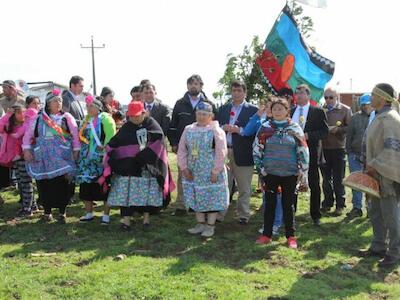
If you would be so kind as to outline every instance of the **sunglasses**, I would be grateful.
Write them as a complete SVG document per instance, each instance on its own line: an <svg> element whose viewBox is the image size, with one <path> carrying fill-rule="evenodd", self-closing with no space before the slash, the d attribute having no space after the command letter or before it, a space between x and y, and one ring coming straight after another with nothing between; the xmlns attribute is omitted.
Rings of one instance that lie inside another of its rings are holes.
<svg viewBox="0 0 400 300"><path fill-rule="evenodd" d="M335 96L324 96L324 98L325 100L330 99L331 100L335 99Z"/></svg>

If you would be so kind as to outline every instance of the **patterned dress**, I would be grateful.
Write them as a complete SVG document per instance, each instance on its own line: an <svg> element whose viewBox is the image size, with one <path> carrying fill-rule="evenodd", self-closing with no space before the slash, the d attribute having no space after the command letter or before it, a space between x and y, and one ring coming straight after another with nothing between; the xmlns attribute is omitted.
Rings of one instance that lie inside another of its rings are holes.
<svg viewBox="0 0 400 300"><path fill-rule="evenodd" d="M197 212L207 212L222 211L228 208L229 202L229 196L227 174L223 159L226 154L221 156L222 162L219 168L215 169L216 155L217 151L221 151L226 153L226 142L225 135L215 121L211 126L201 127L194 124L186 127L179 146L178 159L180 163L180 167L183 171L187 167L191 172L194 178L193 182L183 178L182 183L185 206ZM211 183L211 174L214 169L217 175L217 183Z"/></svg>
<svg viewBox="0 0 400 300"><path fill-rule="evenodd" d="M27 163L27 170L30 176L37 180L50 179L63 175L68 175L71 177L75 176L76 170L76 165L72 155L73 148L71 135L67 136L63 139L51 130L44 121L41 115L39 115L36 122L30 125L34 127L35 135L33 149L34 161ZM66 120L63 115L51 116L51 117L56 122L66 124Z"/></svg>
<svg viewBox="0 0 400 300"><path fill-rule="evenodd" d="M76 165L73 156L73 151L80 151L80 146L76 122L70 113L61 113L54 115L47 115L43 110L35 120L31 122L23 138L23 149L31 149L33 152L34 160L26 164L29 175L37 180L39 197L45 209L60 208L60 212L65 209L72 194L72 180L76 174ZM53 122L57 126L51 126L49 122ZM44 119L49 120L47 123Z"/></svg>
<svg viewBox="0 0 400 300"><path fill-rule="evenodd" d="M104 148L116 132L115 123L112 117L107 113L101 113L95 118L91 117L87 117L81 130L81 149L78 164L78 169L75 183L80 184L80 198L87 201L91 201L96 200L105 201L107 196L102 190L101 186L97 182L99 177L103 174L103 166Z"/></svg>
<svg viewBox="0 0 400 300"><path fill-rule="evenodd" d="M158 211L162 207L166 207L170 200L170 193L174 187L169 168L167 154L164 143L164 136L161 128L155 120L151 118L145 118L142 124L136 125L129 121L125 124L111 140L107 147L105 162L105 168L103 174L103 178L111 178L111 188L109 193L107 202L109 206L130 207L139 212L146 212L153 213Z"/></svg>

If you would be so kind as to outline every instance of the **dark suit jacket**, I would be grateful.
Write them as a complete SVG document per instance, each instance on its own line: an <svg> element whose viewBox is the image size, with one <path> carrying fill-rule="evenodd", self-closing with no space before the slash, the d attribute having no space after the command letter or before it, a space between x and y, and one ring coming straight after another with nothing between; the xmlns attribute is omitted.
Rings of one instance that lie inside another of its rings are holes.
<svg viewBox="0 0 400 300"><path fill-rule="evenodd" d="M232 145L235 162L238 166L250 166L254 165L253 158L253 147L254 135L246 137L239 134L234 133L232 136ZM258 111L257 107L247 102L245 102L235 124L236 125L244 129L248 122L250 117L254 115ZM232 107L232 103L230 102L220 107L217 115L217 119L221 127L226 124L229 124L230 116L230 112Z"/></svg>
<svg viewBox="0 0 400 300"><path fill-rule="evenodd" d="M304 131L308 136L308 143L310 154L310 162L317 158L317 162L321 164L323 162L322 149L322 145L321 140L328 136L329 130L327 123L327 118L325 113L323 109L310 105L304 129ZM291 115L292 117L296 109L296 107L291 110Z"/></svg>
<svg viewBox="0 0 400 300"><path fill-rule="evenodd" d="M75 119L79 126L84 117L85 117L82 105L85 105L81 103L78 102L80 101L75 100L71 93L72 92L66 91L62 96L63 101L62 105L65 112L69 112Z"/></svg>
<svg viewBox="0 0 400 300"><path fill-rule="evenodd" d="M158 123L161 127L165 136L167 135L170 125L171 118L172 112L169 106L166 105L162 103L160 99L155 99L153 105L153 106L150 112L150 116L154 118Z"/></svg>
<svg viewBox="0 0 400 300"><path fill-rule="evenodd" d="M181 137L184 130L186 126L191 124L195 122L196 120L195 108L193 108L190 100L188 92L186 92L183 98L179 99L175 104L172 114L168 137L170 142L171 146L178 146ZM201 96L201 101L207 102L212 105L215 116L217 112L214 103L205 97L203 92Z"/></svg>

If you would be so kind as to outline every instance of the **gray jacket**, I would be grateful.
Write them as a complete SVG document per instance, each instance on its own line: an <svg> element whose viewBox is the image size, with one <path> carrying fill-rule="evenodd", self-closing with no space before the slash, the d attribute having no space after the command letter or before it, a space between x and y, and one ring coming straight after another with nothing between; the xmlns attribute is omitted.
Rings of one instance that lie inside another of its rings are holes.
<svg viewBox="0 0 400 300"><path fill-rule="evenodd" d="M347 153L354 153L357 155L361 155L362 140L369 121L369 115L362 111L359 111L353 115L348 126L347 130L346 145L346 149Z"/></svg>
<svg viewBox="0 0 400 300"><path fill-rule="evenodd" d="M163 131L165 136L167 135L170 125L172 112L170 107L162 103L160 99L155 99L152 107L150 112L150 116L154 118L159 124L161 127Z"/></svg>
<svg viewBox="0 0 400 300"><path fill-rule="evenodd" d="M77 122L78 125L80 125L85 116L85 114L82 105L84 105L74 98L70 91L66 91L62 96L63 102L62 107L63 105L63 111L68 112L74 117Z"/></svg>

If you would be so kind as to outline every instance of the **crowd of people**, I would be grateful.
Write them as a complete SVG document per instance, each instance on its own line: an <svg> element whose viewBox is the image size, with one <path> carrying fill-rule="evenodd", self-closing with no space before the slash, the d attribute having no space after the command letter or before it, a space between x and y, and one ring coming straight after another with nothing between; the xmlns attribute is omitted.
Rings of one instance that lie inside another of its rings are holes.
<svg viewBox="0 0 400 300"><path fill-rule="evenodd" d="M298 193L310 190L310 215L314 226L321 226L321 219L334 207L333 216L343 215L346 204L344 181L347 157L350 171L362 171L379 181L381 198L367 197L363 204L363 193L352 190L352 208L347 214L348 218L361 217L366 207L373 229L373 240L369 249L360 252L360 256L381 256L380 267L393 266L400 260L400 164L400 116L394 107L398 100L393 87L388 84L377 84L370 93L359 97L359 111L353 114L351 109L340 101L340 94L331 87L324 91L324 106L312 105L310 89L307 85L299 85L294 91L287 88L278 91L278 95L268 97L255 106L247 97L247 86L237 79L231 82L231 100L217 108L204 92L202 77L193 74L187 80L187 90L182 98L177 101L172 109L157 98L156 87L147 79L131 90L131 100L125 113L111 89L105 86L99 96L86 95L85 100L86 109L79 99L84 87L84 79L73 75L67 91L53 90L47 94L43 108L38 97L32 96L24 97L11 79L2 82L3 95L0 99L0 189L11 185L11 173L16 178L21 200L21 209L17 214L18 218L30 217L43 209L41 222L52 222L54 209L58 209L57 222L64 224L66 220L66 209L74 197L75 189L79 185L79 197L84 203L85 214L80 218L80 222L94 222L93 206L96 201L104 202L104 211L100 224L110 224L110 208L119 207L122 219L121 228L125 231L131 231L131 218L135 212L143 215L143 230L150 229L150 215L158 213L171 202L171 192L177 187L174 215L181 216L193 211L197 224L187 232L205 237L213 237L217 221L222 223L234 193L237 192L236 210L238 222L245 226L252 215L250 207L253 174L256 169L263 194L263 207L264 221L257 244L268 244L284 223L288 248L297 249L295 221ZM168 144L177 156L178 177L175 185L172 178L167 152ZM34 195L33 179L37 183L38 197ZM319 175L322 174L322 194Z"/></svg>

